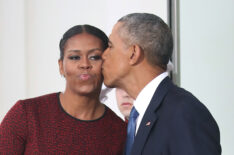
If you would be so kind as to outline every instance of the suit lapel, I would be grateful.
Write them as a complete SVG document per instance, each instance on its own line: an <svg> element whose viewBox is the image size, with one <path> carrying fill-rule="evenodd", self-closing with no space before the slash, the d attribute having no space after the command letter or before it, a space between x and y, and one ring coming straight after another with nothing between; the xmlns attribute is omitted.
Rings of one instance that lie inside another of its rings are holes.
<svg viewBox="0 0 234 155"><path fill-rule="evenodd" d="M161 104L164 97L168 91L169 90L169 86L172 84L169 78L170 77L166 77L160 84L156 90L145 113L142 120L137 133L132 149L132 155L136 155L141 154L141 153L149 135L152 128L156 123L159 116L157 112L157 111Z"/></svg>

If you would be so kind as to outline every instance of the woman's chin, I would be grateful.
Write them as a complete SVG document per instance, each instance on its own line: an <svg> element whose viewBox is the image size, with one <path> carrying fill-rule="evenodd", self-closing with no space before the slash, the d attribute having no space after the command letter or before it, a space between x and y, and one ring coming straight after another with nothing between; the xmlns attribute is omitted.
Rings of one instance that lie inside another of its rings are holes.
<svg viewBox="0 0 234 155"><path fill-rule="evenodd" d="M79 88L76 90L77 95L78 94L86 96L87 95L97 94L98 92L98 88L87 86L86 87L84 86ZM100 87L99 89L101 89Z"/></svg>

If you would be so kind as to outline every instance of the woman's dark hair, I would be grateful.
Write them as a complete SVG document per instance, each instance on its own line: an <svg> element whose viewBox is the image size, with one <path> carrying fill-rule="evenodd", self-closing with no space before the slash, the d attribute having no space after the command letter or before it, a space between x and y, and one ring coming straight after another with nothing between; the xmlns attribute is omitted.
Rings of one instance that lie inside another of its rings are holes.
<svg viewBox="0 0 234 155"><path fill-rule="evenodd" d="M73 27L66 31L61 39L59 44L60 52L60 60L63 60L64 58L64 48L67 41L68 40L72 37L78 34L84 33L84 32L92 35L95 36L101 40L103 44L103 52L108 46L108 38L104 32L98 28L95 27L90 25L77 25Z"/></svg>

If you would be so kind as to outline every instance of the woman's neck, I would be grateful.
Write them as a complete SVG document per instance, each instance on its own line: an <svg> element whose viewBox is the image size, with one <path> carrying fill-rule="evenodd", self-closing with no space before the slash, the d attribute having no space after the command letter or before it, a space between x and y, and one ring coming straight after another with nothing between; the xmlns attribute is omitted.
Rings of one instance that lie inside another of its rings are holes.
<svg viewBox="0 0 234 155"><path fill-rule="evenodd" d="M99 96L89 95L81 95L65 91L64 93L60 93L60 99L61 105L66 112L72 116L78 119L83 120L94 120L100 118L104 113L105 109L104 105L100 103L99 98Z"/></svg>

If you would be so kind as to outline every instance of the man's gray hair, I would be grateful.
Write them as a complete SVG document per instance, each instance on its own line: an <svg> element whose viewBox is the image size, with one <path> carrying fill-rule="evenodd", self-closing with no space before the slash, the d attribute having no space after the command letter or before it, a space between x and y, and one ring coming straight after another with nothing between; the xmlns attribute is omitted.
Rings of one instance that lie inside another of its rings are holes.
<svg viewBox="0 0 234 155"><path fill-rule="evenodd" d="M153 14L145 13L134 13L132 14L128 14L117 21L122 23L120 28L119 29L119 34L126 44L128 46L136 44L140 46L142 48L147 59L150 64L155 66L159 66L164 69L166 69L167 64L172 54L173 48L173 39L171 31L167 24L159 17Z"/></svg>

